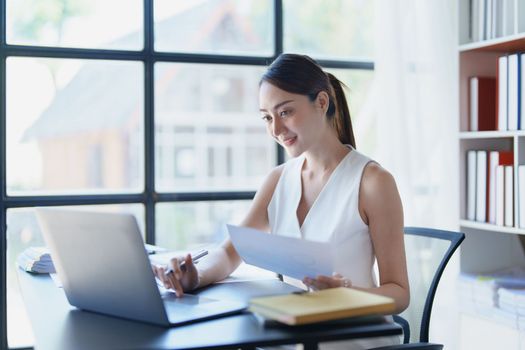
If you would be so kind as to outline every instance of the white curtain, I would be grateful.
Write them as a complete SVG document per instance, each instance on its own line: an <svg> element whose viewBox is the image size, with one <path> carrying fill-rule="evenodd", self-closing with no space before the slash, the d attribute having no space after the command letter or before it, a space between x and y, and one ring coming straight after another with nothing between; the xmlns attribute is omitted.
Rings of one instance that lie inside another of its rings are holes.
<svg viewBox="0 0 525 350"><path fill-rule="evenodd" d="M395 177L403 202L406 226L423 226L458 231L459 211L458 68L457 2L453 0L376 0L375 22L376 45L374 100L376 105L378 146L375 158ZM458 269L458 252L456 254L441 282L433 310L430 339L445 344L447 349L456 349L458 323L455 284Z"/></svg>
<svg viewBox="0 0 525 350"><path fill-rule="evenodd" d="M376 0L376 38L375 81L377 88L376 104L377 108L378 161L395 176L402 197L405 210L405 224L418 225L454 230L458 228L459 211L458 182L458 159L459 155L458 128L458 97L456 0Z"/></svg>

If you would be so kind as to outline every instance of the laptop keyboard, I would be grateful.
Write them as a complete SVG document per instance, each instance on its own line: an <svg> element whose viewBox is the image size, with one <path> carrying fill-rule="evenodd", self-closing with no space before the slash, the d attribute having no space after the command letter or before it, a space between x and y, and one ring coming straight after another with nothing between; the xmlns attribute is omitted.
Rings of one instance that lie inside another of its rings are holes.
<svg viewBox="0 0 525 350"><path fill-rule="evenodd" d="M217 301L212 299L199 297L194 295L189 294L185 294L181 297L177 297L174 293L169 293L169 292L161 296L165 304L176 304L178 305L183 304L188 305L203 304L212 302Z"/></svg>

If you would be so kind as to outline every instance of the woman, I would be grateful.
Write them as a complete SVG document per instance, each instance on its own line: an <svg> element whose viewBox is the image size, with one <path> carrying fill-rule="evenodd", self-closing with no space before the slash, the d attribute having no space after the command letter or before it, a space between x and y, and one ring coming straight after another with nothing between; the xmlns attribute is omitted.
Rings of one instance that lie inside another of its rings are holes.
<svg viewBox="0 0 525 350"><path fill-rule="evenodd" d="M391 297L395 300L397 314L409 305L409 290L403 236L403 209L394 179L387 171L367 157L356 151L350 115L341 82L331 74L325 73L315 61L304 55L282 54L273 62L261 79L259 93L260 112L269 134L294 158L272 170L255 196L251 208L241 225L272 233L336 243L335 262L336 271L334 275L303 279L304 286L315 290L336 287L351 287ZM174 273L165 278L163 267L154 267L154 271L167 288L173 288L179 297L183 292L195 289L225 278L237 268L242 261L229 240L212 252L195 267L189 255L185 257L186 267L183 272L179 267L179 259L172 259ZM344 342L346 349L350 343L353 348L386 345L399 342L398 336L364 341ZM380 277L379 286L376 281L373 266L376 259ZM285 280L295 285L301 281Z"/></svg>

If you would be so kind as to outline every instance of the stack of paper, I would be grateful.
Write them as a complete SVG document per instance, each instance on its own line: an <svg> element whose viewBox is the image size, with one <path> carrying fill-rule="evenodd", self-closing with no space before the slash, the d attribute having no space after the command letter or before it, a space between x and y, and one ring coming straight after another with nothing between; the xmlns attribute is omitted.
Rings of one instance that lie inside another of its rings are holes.
<svg viewBox="0 0 525 350"><path fill-rule="evenodd" d="M479 314L490 316L494 315L494 310L498 307L501 301L499 291L503 288L513 289L520 288L525 288L525 269L520 267L513 267L490 273L482 274L477 274L461 273L458 282L461 304L464 311L470 311Z"/></svg>
<svg viewBox="0 0 525 350"><path fill-rule="evenodd" d="M55 269L48 249L45 247L30 247L25 250L18 256L17 261L18 265L24 270L29 272L40 273L55 273ZM149 255L162 253L167 251L167 249L147 244L145 244L145 249Z"/></svg>
<svg viewBox="0 0 525 350"><path fill-rule="evenodd" d="M387 314L392 313L395 309L395 303L393 299L383 296L350 288L338 287L314 292L295 293L286 295L255 298L250 301L249 311L257 313L266 318L272 319L290 325L297 325L351 317L375 314Z"/></svg>
<svg viewBox="0 0 525 350"><path fill-rule="evenodd" d="M501 288L498 290L499 300L499 307L503 310L508 312L512 314L518 315L525 316L525 289L515 289Z"/></svg>
<svg viewBox="0 0 525 350"><path fill-rule="evenodd" d="M17 262L20 268L24 270L29 272L40 273L54 273L55 269L49 252L46 247L29 247L21 253L18 257Z"/></svg>
<svg viewBox="0 0 525 350"><path fill-rule="evenodd" d="M497 286L494 281L494 279L486 276L463 273L461 273L458 282L460 303L462 310L476 314L491 316L495 307L497 304Z"/></svg>

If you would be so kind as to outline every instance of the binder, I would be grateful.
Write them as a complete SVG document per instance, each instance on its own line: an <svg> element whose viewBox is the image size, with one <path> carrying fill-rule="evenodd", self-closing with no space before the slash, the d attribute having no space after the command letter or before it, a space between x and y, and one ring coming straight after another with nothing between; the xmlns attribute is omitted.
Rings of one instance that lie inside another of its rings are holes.
<svg viewBox="0 0 525 350"><path fill-rule="evenodd" d="M486 222L487 220L487 159L487 151L479 150L481 151L477 151L477 163L476 168L477 172L476 181L476 221L481 222Z"/></svg>
<svg viewBox="0 0 525 350"><path fill-rule="evenodd" d="M508 56L508 70L507 91L508 95L507 104L507 130L519 130L520 99L520 60L518 54L512 54Z"/></svg>
<svg viewBox="0 0 525 350"><path fill-rule="evenodd" d="M470 108L469 131L482 131L497 130L496 109L496 78L490 77L479 77L475 76L470 78Z"/></svg>
<svg viewBox="0 0 525 350"><path fill-rule="evenodd" d="M519 211L518 220L518 224L520 228L525 228L525 165L519 165L518 168L518 205Z"/></svg>
<svg viewBox="0 0 525 350"><path fill-rule="evenodd" d="M466 216L468 220L474 221L476 218L476 181L477 173L476 169L477 165L476 163L477 157L476 150L468 150L467 153L467 214Z"/></svg>
<svg viewBox="0 0 525 350"><path fill-rule="evenodd" d="M395 301L391 298L351 288L340 287L321 290L321 291L255 298L250 301L249 310L259 314L266 318L274 320L290 325L298 325L358 316L377 314L392 314L395 310Z"/></svg>
<svg viewBox="0 0 525 350"><path fill-rule="evenodd" d="M505 175L505 209L504 207L505 215L505 220L504 225L510 227L514 226L514 210L513 199L514 201L513 192L514 187L513 180L513 166L506 166L504 171Z"/></svg>
<svg viewBox="0 0 525 350"><path fill-rule="evenodd" d="M520 54L520 75L519 84L520 84L519 88L520 96L518 100L520 104L520 109L519 118L517 124L517 129L524 130L525 130L525 103L523 103L525 100L525 88L524 90L523 85L525 82L525 69L523 68L525 64L525 54Z"/></svg>
<svg viewBox="0 0 525 350"><path fill-rule="evenodd" d="M492 224L496 224L497 202L497 191L496 170L498 165L512 165L514 160L513 151L490 151L489 156L489 169L488 180L489 186L488 198L489 217L488 222Z"/></svg>
<svg viewBox="0 0 525 350"><path fill-rule="evenodd" d="M500 226L504 226L505 220L505 165L498 165L496 168L496 219L495 223Z"/></svg>
<svg viewBox="0 0 525 350"><path fill-rule="evenodd" d="M498 120L498 130L506 131L508 128L507 116L508 112L508 75L507 56L501 56L498 60L498 112L497 116Z"/></svg>

